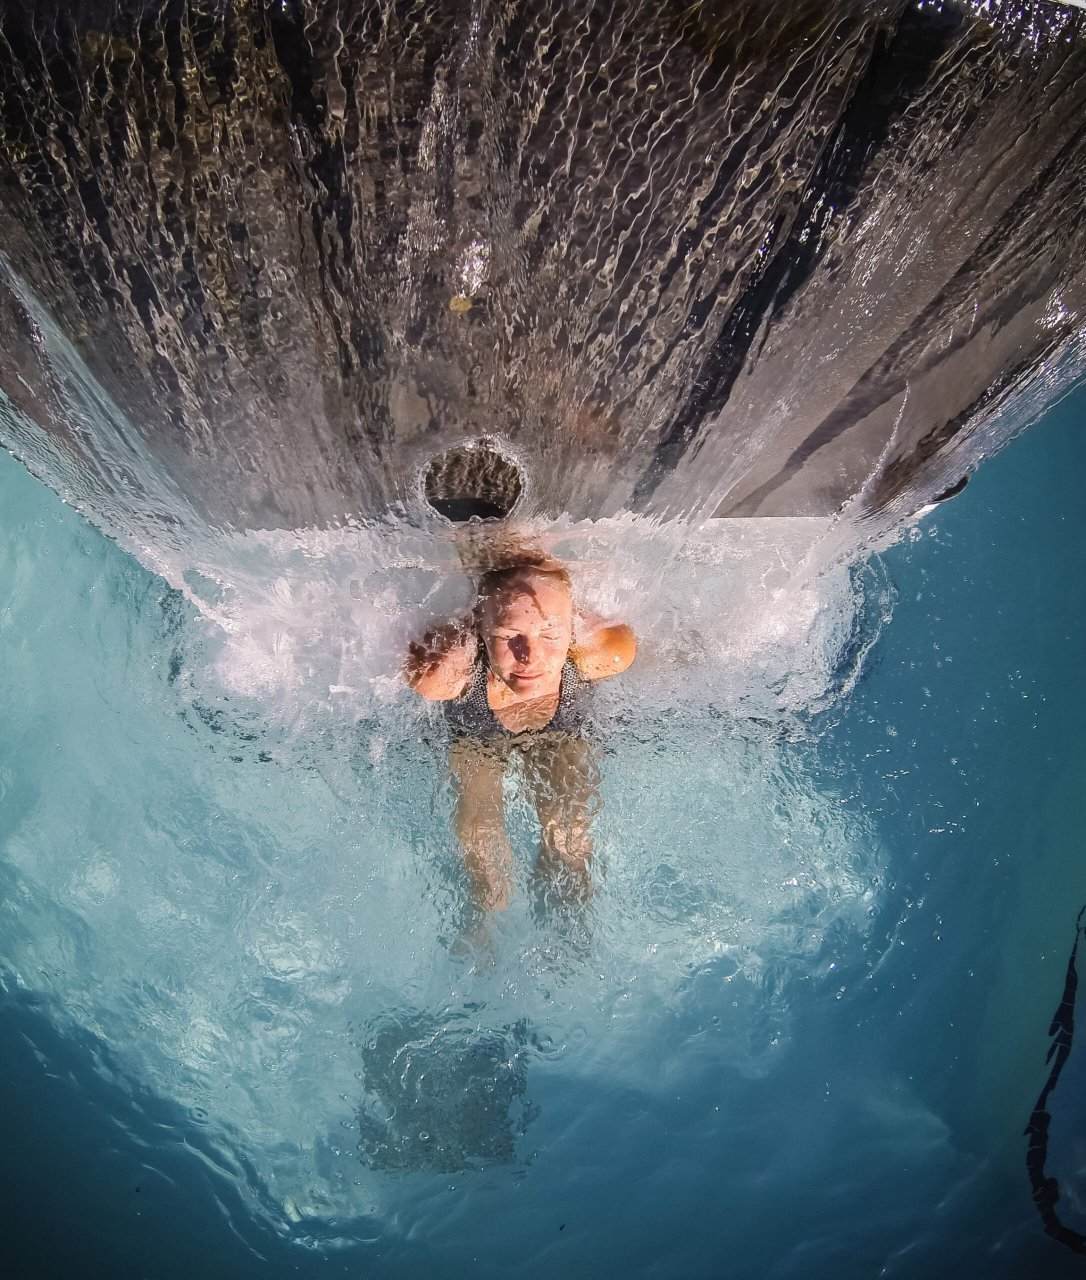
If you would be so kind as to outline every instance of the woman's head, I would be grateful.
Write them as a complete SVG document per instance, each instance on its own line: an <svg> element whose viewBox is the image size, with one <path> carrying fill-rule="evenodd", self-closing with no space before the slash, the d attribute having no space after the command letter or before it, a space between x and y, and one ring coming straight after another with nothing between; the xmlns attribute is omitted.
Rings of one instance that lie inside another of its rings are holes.
<svg viewBox="0 0 1086 1280"><path fill-rule="evenodd" d="M487 650L490 667L513 690L527 694L547 692L557 684L572 642L573 611L570 577L561 565L545 559L538 563L525 563L485 573L479 581L476 609L477 626Z"/></svg>

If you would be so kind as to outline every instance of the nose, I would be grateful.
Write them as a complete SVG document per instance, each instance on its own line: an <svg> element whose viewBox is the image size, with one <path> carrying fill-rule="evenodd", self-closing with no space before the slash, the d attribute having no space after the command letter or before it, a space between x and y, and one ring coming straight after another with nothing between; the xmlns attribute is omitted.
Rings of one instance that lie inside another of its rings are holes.
<svg viewBox="0 0 1086 1280"><path fill-rule="evenodd" d="M527 663L530 655L530 645L527 637L522 635L517 635L510 640L509 644L510 650L515 660L522 665Z"/></svg>

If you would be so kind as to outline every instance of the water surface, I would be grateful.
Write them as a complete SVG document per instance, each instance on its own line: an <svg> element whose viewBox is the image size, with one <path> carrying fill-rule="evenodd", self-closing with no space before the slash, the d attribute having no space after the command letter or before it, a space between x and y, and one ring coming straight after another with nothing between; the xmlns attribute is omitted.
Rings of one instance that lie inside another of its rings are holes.
<svg viewBox="0 0 1086 1280"><path fill-rule="evenodd" d="M684 666L679 622L650 626L640 675L608 703L598 893L587 923L534 916L522 889L484 964L454 945L461 894L436 728L371 664L359 714L292 701L290 680L240 689L230 648L190 606L8 461L3 464L2 854L5 1101L13 1126L2 1173L12 1225L3 1242L14 1274L289 1275L541 1274L678 1276L1067 1275L1080 1261L1044 1236L1030 1200L1022 1131L1045 1076L1046 1036L1086 888L1080 853L1083 587L1074 567L1083 547L1081 396L987 465L971 486L871 563L821 574L807 607L797 579L771 579L760 597L740 571L735 544L686 543L652 562L660 585L723 575L752 594L718 629L696 608L702 651ZM535 845L531 822L514 788L509 796L522 877ZM395 574L388 586L412 620L427 591Z"/></svg>

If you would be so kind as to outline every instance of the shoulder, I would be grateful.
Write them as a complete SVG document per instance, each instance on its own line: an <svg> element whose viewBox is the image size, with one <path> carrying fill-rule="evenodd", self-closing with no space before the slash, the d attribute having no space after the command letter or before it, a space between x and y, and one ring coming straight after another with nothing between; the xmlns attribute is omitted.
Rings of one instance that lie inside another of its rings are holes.
<svg viewBox="0 0 1086 1280"><path fill-rule="evenodd" d="M449 673L438 670L408 680L409 686L418 694L428 701L446 702L457 699L467 692L473 680L473 672L465 676L460 673Z"/></svg>
<svg viewBox="0 0 1086 1280"><path fill-rule="evenodd" d="M597 680L620 674L631 666L636 656L637 644L633 630L626 623L598 627L572 648L570 656L579 674L586 680Z"/></svg>
<svg viewBox="0 0 1086 1280"><path fill-rule="evenodd" d="M422 640L411 643L403 671L407 683L417 693L429 701L448 701L458 698L467 690L476 674L479 663L478 638L471 632L453 623L427 632Z"/></svg>

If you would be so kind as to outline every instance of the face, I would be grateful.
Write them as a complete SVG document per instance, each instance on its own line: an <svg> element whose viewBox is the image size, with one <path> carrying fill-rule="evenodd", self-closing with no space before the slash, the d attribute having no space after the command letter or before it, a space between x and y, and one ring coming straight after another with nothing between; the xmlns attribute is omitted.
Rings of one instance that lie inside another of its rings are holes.
<svg viewBox="0 0 1086 1280"><path fill-rule="evenodd" d="M569 587L551 575L527 574L505 584L487 600L482 611L481 630L492 670L515 692L545 694L557 686L572 640L572 603Z"/></svg>

